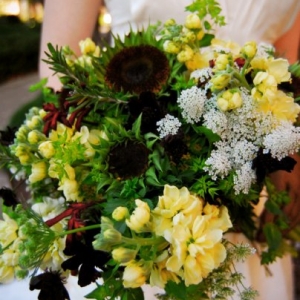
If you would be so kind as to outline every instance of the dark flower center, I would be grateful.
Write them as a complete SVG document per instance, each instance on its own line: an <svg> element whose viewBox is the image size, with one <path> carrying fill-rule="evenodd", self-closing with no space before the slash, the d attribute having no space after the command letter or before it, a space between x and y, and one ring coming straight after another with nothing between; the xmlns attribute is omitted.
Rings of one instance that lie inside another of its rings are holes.
<svg viewBox="0 0 300 300"><path fill-rule="evenodd" d="M123 179L121 180L139 176L143 174L147 170L148 164L148 156L149 152L147 148L141 143L134 141L127 140L113 147L110 151L108 161L109 166L109 170L116 178Z"/></svg>
<svg viewBox="0 0 300 300"><path fill-rule="evenodd" d="M112 57L106 68L105 80L108 85L118 91L121 91L139 94L146 91L154 92L158 92L168 79L170 73L170 69L168 60L164 53L154 46L146 45L142 45L138 46L126 47Z"/></svg>
<svg viewBox="0 0 300 300"><path fill-rule="evenodd" d="M122 72L122 77L126 82L134 84L140 84L145 81L151 76L152 72L152 64L151 60L144 57L141 58L134 61L125 62L123 65Z"/></svg>

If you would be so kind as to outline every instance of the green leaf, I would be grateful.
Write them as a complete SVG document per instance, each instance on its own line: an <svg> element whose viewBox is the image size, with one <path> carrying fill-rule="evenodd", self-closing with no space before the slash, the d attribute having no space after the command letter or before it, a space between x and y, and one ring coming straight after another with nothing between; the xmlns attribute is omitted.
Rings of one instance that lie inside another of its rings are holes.
<svg viewBox="0 0 300 300"><path fill-rule="evenodd" d="M282 241L282 235L280 231L276 225L272 223L268 223L264 225L263 231L266 237L269 248L269 249L273 250L273 249L275 250L279 248Z"/></svg>
<svg viewBox="0 0 300 300"><path fill-rule="evenodd" d="M182 281L179 283L178 284L172 281L170 281L166 284L165 289L166 293L172 297L173 295L174 299L182 300L186 300L187 298L186 286L185 285Z"/></svg>

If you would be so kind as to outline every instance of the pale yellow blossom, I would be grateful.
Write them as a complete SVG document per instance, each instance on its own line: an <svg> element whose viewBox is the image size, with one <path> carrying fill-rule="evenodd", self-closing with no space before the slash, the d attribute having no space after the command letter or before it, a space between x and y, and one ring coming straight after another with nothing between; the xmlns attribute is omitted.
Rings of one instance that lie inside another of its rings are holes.
<svg viewBox="0 0 300 300"><path fill-rule="evenodd" d="M190 46L186 45L185 44L182 48L182 49L177 55L177 60L182 63L183 63L192 59L194 55L194 52Z"/></svg>
<svg viewBox="0 0 300 300"><path fill-rule="evenodd" d="M120 206L118 207L114 210L112 214L112 218L117 221L122 221L128 217L129 217L129 211L127 207L124 207Z"/></svg>
<svg viewBox="0 0 300 300"><path fill-rule="evenodd" d="M38 147L38 149L42 156L48 159L54 156L55 152L55 150L51 141L45 141L41 143L40 143Z"/></svg>
<svg viewBox="0 0 300 300"><path fill-rule="evenodd" d="M136 288L141 286L146 283L146 281L148 278L150 274L150 266L142 261L136 262L138 261L131 261L125 268L123 274L123 284L125 288Z"/></svg>
<svg viewBox="0 0 300 300"><path fill-rule="evenodd" d="M257 45L255 41L248 41L250 42L246 42L243 46L241 50L241 53L247 57L245 58L253 58L255 55L257 51Z"/></svg>
<svg viewBox="0 0 300 300"><path fill-rule="evenodd" d="M150 208L147 203L136 198L135 202L136 206L137 206L129 218L130 219L126 219L126 223L128 227L136 232L140 232L147 231L149 230L148 225L149 227L150 215Z"/></svg>
<svg viewBox="0 0 300 300"><path fill-rule="evenodd" d="M136 250L122 247L118 247L112 251L112 256L115 261L122 265L126 265L135 259L137 252Z"/></svg>
<svg viewBox="0 0 300 300"><path fill-rule="evenodd" d="M4 248L12 243L17 237L18 226L15 220L11 219L6 213L3 213L3 220L0 220L0 243L3 248Z"/></svg>
<svg viewBox="0 0 300 300"><path fill-rule="evenodd" d="M198 15L194 14L190 14L188 15L187 16L185 22L185 24L184 24L186 28L191 29L198 29L202 28L202 24L200 19Z"/></svg>
<svg viewBox="0 0 300 300"><path fill-rule="evenodd" d="M32 163L31 174L28 179L29 179L30 182L33 183L43 180L47 175L47 165L44 161L40 161L36 163Z"/></svg>

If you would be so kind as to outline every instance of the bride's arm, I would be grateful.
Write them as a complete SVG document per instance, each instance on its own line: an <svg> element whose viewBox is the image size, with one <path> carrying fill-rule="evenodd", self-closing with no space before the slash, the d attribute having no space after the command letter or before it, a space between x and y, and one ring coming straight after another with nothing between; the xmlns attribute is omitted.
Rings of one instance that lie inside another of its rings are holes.
<svg viewBox="0 0 300 300"><path fill-rule="evenodd" d="M293 63L299 60L299 55L300 33L300 13L299 11L297 18L288 32L287 32L281 37L276 41L274 45L279 55L285 57L290 61L288 62Z"/></svg>
<svg viewBox="0 0 300 300"><path fill-rule="evenodd" d="M45 0L44 11L44 17L42 29L40 48L39 72L40 78L48 77L48 86L49 86L55 89L60 89L60 84L56 76L52 76L53 72L46 63L41 60L46 58L45 51L48 52L47 44L51 42L54 46L58 45L59 47L67 45L78 54L79 52L79 47L78 45L79 41L92 36L95 26L100 7L102 0Z"/></svg>

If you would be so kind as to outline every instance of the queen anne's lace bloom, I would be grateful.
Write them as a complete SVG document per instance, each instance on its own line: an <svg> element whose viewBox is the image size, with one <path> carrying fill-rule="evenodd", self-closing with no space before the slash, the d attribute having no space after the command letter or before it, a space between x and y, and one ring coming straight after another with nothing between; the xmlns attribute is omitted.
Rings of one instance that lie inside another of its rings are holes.
<svg viewBox="0 0 300 300"><path fill-rule="evenodd" d="M182 115L188 124L189 123L193 124L199 122L203 114L204 106L204 104L207 99L205 90L203 90L195 86L194 86L189 89L183 90L180 95L178 99L178 103L179 107L182 109Z"/></svg>
<svg viewBox="0 0 300 300"><path fill-rule="evenodd" d="M175 117L168 114L165 117L156 123L158 127L157 129L159 133L160 138L163 138L169 135L176 135L178 131L181 126L181 122Z"/></svg>

